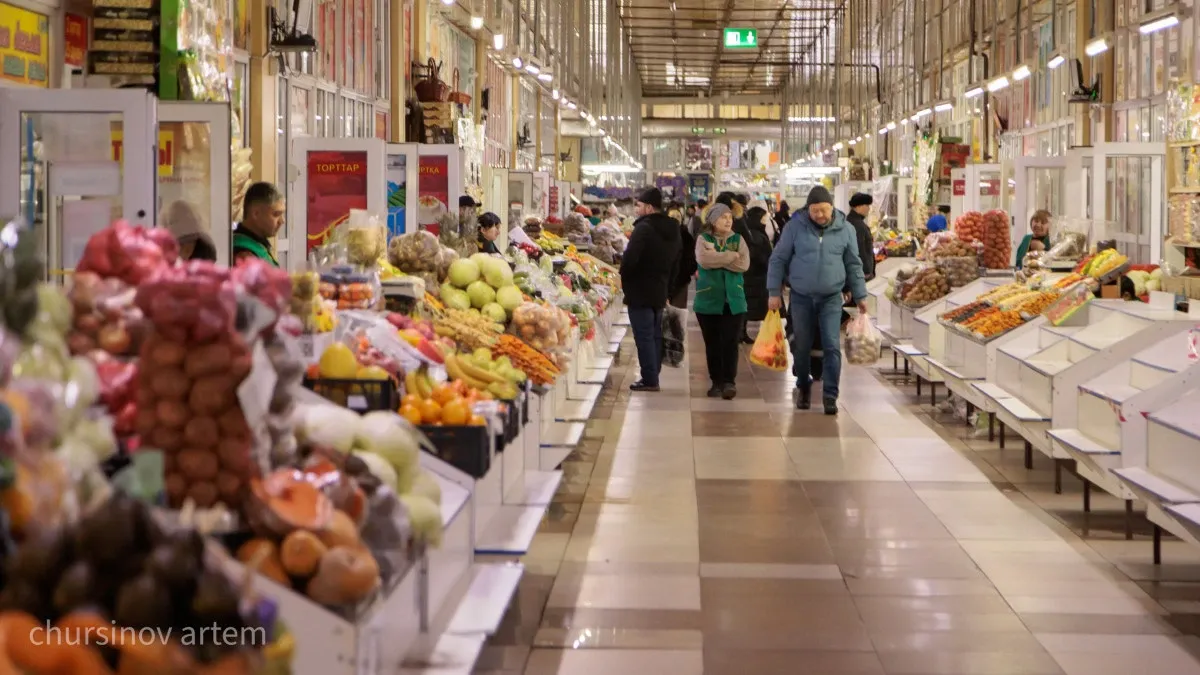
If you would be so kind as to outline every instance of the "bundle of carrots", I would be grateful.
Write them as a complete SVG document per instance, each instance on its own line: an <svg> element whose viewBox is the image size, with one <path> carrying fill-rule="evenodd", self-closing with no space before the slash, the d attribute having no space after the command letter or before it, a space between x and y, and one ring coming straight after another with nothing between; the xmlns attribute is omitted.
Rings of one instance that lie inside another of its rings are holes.
<svg viewBox="0 0 1200 675"><path fill-rule="evenodd" d="M496 357L503 356L508 356L514 367L521 369L535 384L544 385L553 382L559 373L557 366L546 356L515 336L506 333L500 335L496 344L493 348L493 353Z"/></svg>

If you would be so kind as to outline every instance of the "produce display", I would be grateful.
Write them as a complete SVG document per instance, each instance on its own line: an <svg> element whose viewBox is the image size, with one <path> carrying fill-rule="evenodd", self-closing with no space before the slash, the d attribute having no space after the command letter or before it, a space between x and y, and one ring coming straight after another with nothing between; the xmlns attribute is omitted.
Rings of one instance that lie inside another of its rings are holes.
<svg viewBox="0 0 1200 675"><path fill-rule="evenodd" d="M952 288L962 287L979 277L979 267L977 259L974 255L963 257L935 256L935 266L943 275Z"/></svg>
<svg viewBox="0 0 1200 675"><path fill-rule="evenodd" d="M1068 319L1093 299L1094 295L1086 284L1077 284L1062 294L1060 298L1045 311L1046 320L1056 326L1061 325Z"/></svg>
<svg viewBox="0 0 1200 675"><path fill-rule="evenodd" d="M1138 269L1131 269L1124 275L1134 283L1135 289L1135 294L1140 297L1154 291L1161 291L1162 270L1154 265L1152 270Z"/></svg>
<svg viewBox="0 0 1200 675"><path fill-rule="evenodd" d="M1119 272L1128 265L1128 257L1111 248L1109 248L1082 260L1074 271L1085 276L1095 279L1102 279Z"/></svg>
<svg viewBox="0 0 1200 675"><path fill-rule="evenodd" d="M995 307L989 307L979 312L970 319L960 324L962 330L973 333L982 338L992 338L1019 326L1025 322L1019 312L999 309Z"/></svg>
<svg viewBox="0 0 1200 675"><path fill-rule="evenodd" d="M292 293L288 311L300 320L304 331L310 333L329 333L336 327L335 313L326 304L327 299L336 301L337 291L331 279L325 282L316 272L304 272L291 275ZM331 287L327 291L322 288L326 283Z"/></svg>
<svg viewBox="0 0 1200 675"><path fill-rule="evenodd" d="M543 352L535 349L519 338L508 334L501 334L498 339L494 352L497 356L509 357L511 363L525 373L534 384L545 385L551 383L558 377L559 370L555 363L545 356Z"/></svg>
<svg viewBox="0 0 1200 675"><path fill-rule="evenodd" d="M900 290L900 301L910 307L921 307L948 294L950 289L950 285L946 277L935 267L926 267L917 272L912 278L904 282Z"/></svg>
<svg viewBox="0 0 1200 675"><path fill-rule="evenodd" d="M983 214L983 249L981 255L982 266L989 269L1006 269L1012 266L1012 243L1010 223L1008 214L1002 210L992 210Z"/></svg>
<svg viewBox="0 0 1200 675"><path fill-rule="evenodd" d="M512 268L503 259L480 253L467 258L459 258L449 266L446 282L441 286L440 299L449 308L460 310L473 309L495 323L505 324L514 309L523 301L521 290L514 284Z"/></svg>
<svg viewBox="0 0 1200 675"><path fill-rule="evenodd" d="M970 243L977 242L984 242L986 235L986 228L983 213L975 211L970 211L964 213L955 220L953 229L955 234L961 241Z"/></svg>
<svg viewBox="0 0 1200 675"><path fill-rule="evenodd" d="M585 216L579 213L571 212L563 220L563 228L566 239L572 244L578 247L586 249L590 248L593 242L591 225Z"/></svg>
<svg viewBox="0 0 1200 675"><path fill-rule="evenodd" d="M534 349L540 351L552 350L566 343L570 322L561 310L533 302L524 302L513 311L512 328L513 332Z"/></svg>

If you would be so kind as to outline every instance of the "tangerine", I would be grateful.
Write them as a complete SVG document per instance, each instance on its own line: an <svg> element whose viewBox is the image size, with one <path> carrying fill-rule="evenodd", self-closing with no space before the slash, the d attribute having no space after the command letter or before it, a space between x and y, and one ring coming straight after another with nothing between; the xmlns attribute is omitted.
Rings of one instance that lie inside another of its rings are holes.
<svg viewBox="0 0 1200 675"><path fill-rule="evenodd" d="M419 406L406 404L400 407L399 414L409 421L412 425L420 425L422 422L422 414Z"/></svg>
<svg viewBox="0 0 1200 675"><path fill-rule="evenodd" d="M418 395L414 393L409 393L402 398L401 407L410 406L418 409L423 399Z"/></svg>
<svg viewBox="0 0 1200 675"><path fill-rule="evenodd" d="M451 385L447 384L440 384L432 390L432 399L440 405L444 406L459 395Z"/></svg>
<svg viewBox="0 0 1200 675"><path fill-rule="evenodd" d="M430 399L426 399L420 403L419 409L422 422L426 424L433 424L441 420L442 407L437 401Z"/></svg>
<svg viewBox="0 0 1200 675"><path fill-rule="evenodd" d="M487 423L485 418L483 416L476 414L472 414L469 418L467 424L471 426L486 426Z"/></svg>
<svg viewBox="0 0 1200 675"><path fill-rule="evenodd" d="M468 403L460 397L455 398L446 402L441 411L441 419L444 424L450 426L454 426L463 425L467 423L471 415Z"/></svg>

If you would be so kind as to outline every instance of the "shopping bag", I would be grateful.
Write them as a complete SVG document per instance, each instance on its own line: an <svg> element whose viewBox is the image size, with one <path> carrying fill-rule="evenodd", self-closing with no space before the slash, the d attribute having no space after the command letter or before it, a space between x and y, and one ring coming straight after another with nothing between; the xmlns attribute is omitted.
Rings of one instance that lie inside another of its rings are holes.
<svg viewBox="0 0 1200 675"><path fill-rule="evenodd" d="M783 323L777 310L772 310L767 315L762 323L757 337L750 351L750 360L752 364L779 371L786 370L788 366L788 344L784 334Z"/></svg>
<svg viewBox="0 0 1200 675"><path fill-rule="evenodd" d="M684 325L685 311L669 305L663 311L662 329L664 350L664 364L674 367L679 367L683 362L685 354L685 341L686 337Z"/></svg>
<svg viewBox="0 0 1200 675"><path fill-rule="evenodd" d="M844 351L846 360L852 365L873 365L878 361L882 344L882 336L871 322L869 316L864 313L860 313L852 319L847 327Z"/></svg>

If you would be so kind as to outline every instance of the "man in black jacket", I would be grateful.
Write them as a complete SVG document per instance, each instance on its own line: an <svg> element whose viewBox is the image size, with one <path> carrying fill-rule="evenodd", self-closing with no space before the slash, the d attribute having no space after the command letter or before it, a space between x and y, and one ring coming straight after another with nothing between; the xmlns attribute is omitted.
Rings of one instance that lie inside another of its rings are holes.
<svg viewBox="0 0 1200 675"><path fill-rule="evenodd" d="M637 197L636 207L638 217L623 255L620 270L625 302L629 309L630 324L633 332L641 371L641 379L630 386L633 391L656 392L660 390L659 375L661 368L663 310L667 303L669 291L677 276L681 253L680 223L663 213L663 198L659 189L650 186Z"/></svg>
<svg viewBox="0 0 1200 675"><path fill-rule="evenodd" d="M847 216L847 220L854 228L857 236L859 252L866 282L872 280L875 274L875 265L873 239L865 219L874 200L871 195L859 192L853 195L849 202L850 212Z"/></svg>

